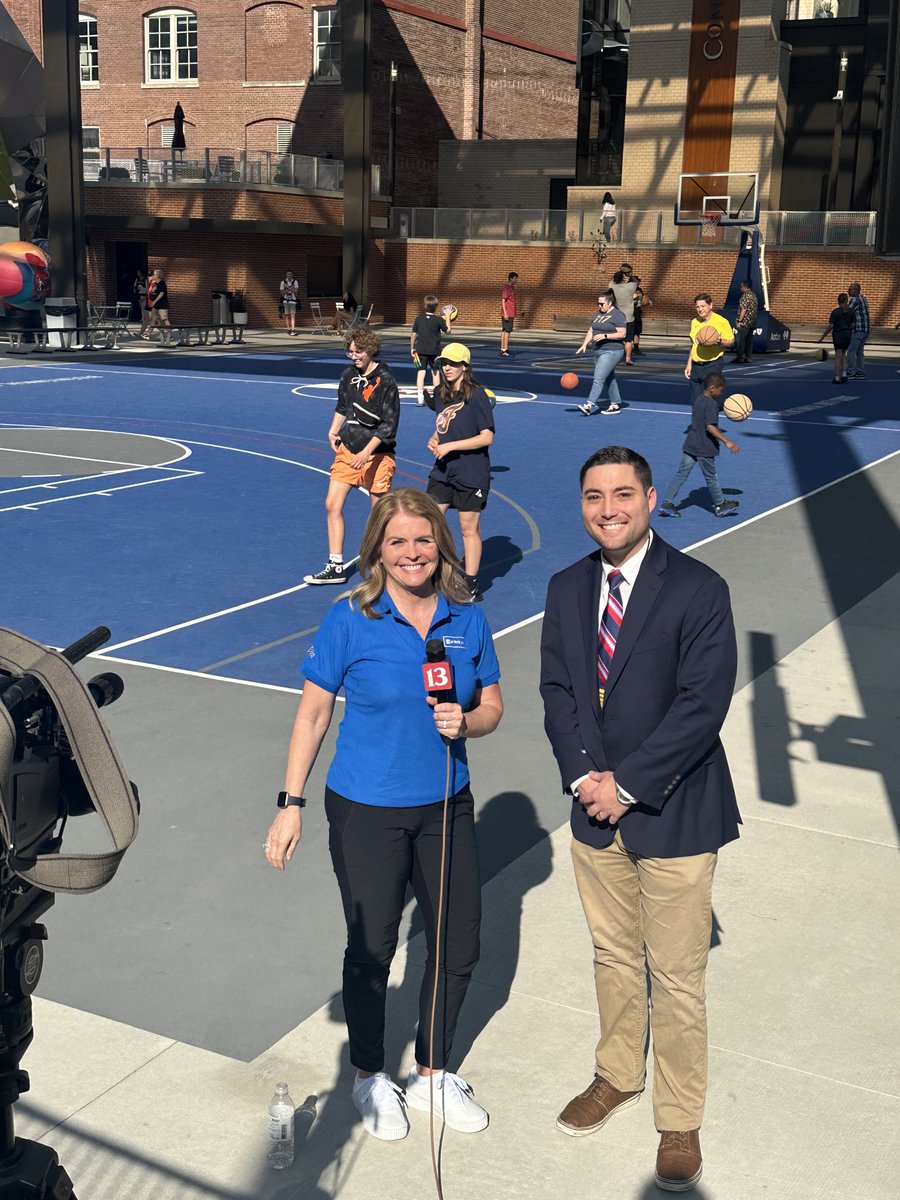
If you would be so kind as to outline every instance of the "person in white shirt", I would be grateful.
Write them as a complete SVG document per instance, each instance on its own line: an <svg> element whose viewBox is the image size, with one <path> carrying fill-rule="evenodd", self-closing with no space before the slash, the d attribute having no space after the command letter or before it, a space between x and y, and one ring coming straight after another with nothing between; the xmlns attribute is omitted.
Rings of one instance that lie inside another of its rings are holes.
<svg viewBox="0 0 900 1200"><path fill-rule="evenodd" d="M295 327L298 304L299 282L294 276L292 271L286 270L284 279L280 282L280 295L282 312L289 336L296 336L297 332Z"/></svg>

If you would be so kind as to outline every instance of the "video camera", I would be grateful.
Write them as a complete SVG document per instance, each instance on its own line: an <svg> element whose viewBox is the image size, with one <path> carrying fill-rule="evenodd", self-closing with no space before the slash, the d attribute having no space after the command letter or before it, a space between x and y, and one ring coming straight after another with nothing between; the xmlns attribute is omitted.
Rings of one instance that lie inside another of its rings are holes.
<svg viewBox="0 0 900 1200"><path fill-rule="evenodd" d="M56 891L84 892L95 890L110 880L137 831L138 791L127 776L97 710L121 697L125 683L113 673L97 675L85 685L70 667L101 647L110 637L110 630L102 626L58 654L10 630L0 629L0 1200L28 1195L47 1200L74 1200L72 1184L51 1147L13 1137L12 1105L29 1086L28 1075L18 1066L33 1038L30 997L40 978L46 929L37 920L53 905ZM97 810L116 848L108 853L64 855L60 847L68 818Z"/></svg>

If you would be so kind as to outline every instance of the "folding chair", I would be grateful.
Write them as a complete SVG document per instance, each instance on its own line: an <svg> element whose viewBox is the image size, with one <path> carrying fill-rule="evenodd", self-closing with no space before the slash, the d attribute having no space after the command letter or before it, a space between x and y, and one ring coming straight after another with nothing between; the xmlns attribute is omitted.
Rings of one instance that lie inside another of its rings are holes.
<svg viewBox="0 0 900 1200"><path fill-rule="evenodd" d="M363 314L363 307L361 304L357 309L353 319L347 328L351 330L361 325L369 323L374 308L374 302L370 302L368 311Z"/></svg>
<svg viewBox="0 0 900 1200"><path fill-rule="evenodd" d="M310 310L314 323L314 333L320 333L325 336L332 332L321 310L321 303L317 301L310 301Z"/></svg>
<svg viewBox="0 0 900 1200"><path fill-rule="evenodd" d="M87 323L88 327L96 327L103 323L103 317L101 313L89 298L86 303L87 311Z"/></svg>
<svg viewBox="0 0 900 1200"><path fill-rule="evenodd" d="M115 313L108 316L103 323L107 326L128 334L128 322L130 318L132 307L131 301L116 301Z"/></svg>

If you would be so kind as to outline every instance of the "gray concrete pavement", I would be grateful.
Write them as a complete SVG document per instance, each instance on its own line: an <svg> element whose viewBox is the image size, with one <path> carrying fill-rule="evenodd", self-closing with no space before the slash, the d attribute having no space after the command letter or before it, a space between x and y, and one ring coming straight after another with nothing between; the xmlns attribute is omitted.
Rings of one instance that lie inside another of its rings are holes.
<svg viewBox="0 0 900 1200"><path fill-rule="evenodd" d="M349 1098L350 1069L338 999L341 927L320 814L308 809L302 854L284 879L266 871L259 847L278 785L295 695L140 667L123 667L129 691L109 715L121 751L144 792L143 831L111 887L91 898L63 898L49 915L48 965L36 1004L36 1040L25 1059L34 1088L16 1107L19 1133L52 1143L76 1181L78 1200L316 1198L419 1200L434 1193L425 1116L416 1113L406 1142L382 1144L362 1133ZM716 935L710 961L711 1087L703 1140L707 1171L695 1195L711 1200L886 1200L896 1194L900 1092L897 1061L898 754L895 672L888 667L900 603L894 550L900 493L900 458L896 457L712 542L694 552L726 575L733 590L742 658L739 686L724 734L745 820L742 838L721 854L715 890ZM458 1034L463 1072L493 1115L490 1130L473 1138L447 1132L443 1154L445 1195L506 1198L612 1193L624 1200L650 1200L656 1139L648 1097L592 1138L566 1139L553 1126L558 1109L590 1080L597 1027L589 943L572 877L564 801L541 729L536 689L538 621L499 640L508 712L500 733L472 746L485 886L484 950ZM389 1066L400 1078L408 1066L424 946L415 924L391 975ZM264 1166L265 1108L275 1082L286 1077L300 1111L297 1163L281 1176ZM88 838L86 821L70 825L72 839Z"/></svg>

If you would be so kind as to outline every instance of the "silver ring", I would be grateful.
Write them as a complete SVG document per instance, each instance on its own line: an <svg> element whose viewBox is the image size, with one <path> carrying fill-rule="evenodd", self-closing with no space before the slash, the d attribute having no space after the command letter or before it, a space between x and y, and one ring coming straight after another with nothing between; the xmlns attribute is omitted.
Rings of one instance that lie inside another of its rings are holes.
<svg viewBox="0 0 900 1200"><path fill-rule="evenodd" d="M445 720L441 720L440 723L440 727L442 728L446 728L447 723Z"/></svg>

